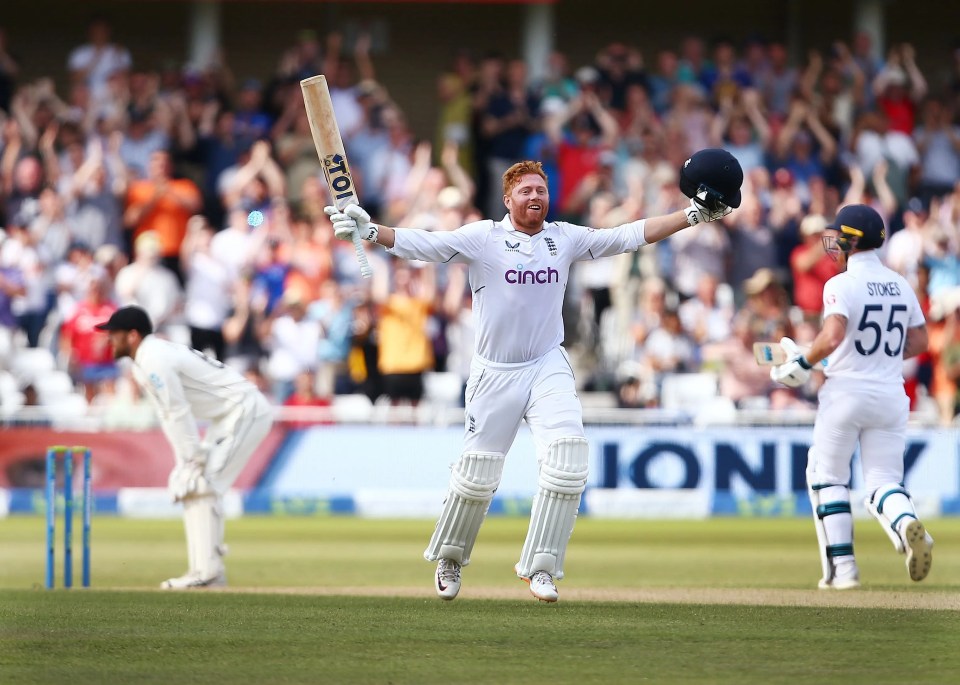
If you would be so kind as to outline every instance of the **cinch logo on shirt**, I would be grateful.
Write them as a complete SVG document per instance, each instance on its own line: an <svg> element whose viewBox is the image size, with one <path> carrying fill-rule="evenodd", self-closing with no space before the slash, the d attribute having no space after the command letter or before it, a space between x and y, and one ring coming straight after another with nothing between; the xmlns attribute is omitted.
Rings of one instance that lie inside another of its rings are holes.
<svg viewBox="0 0 960 685"><path fill-rule="evenodd" d="M559 273L556 269L551 268L534 271L528 270L523 270L521 266L520 268L506 271L505 276L505 280L511 284L536 284L559 283Z"/></svg>

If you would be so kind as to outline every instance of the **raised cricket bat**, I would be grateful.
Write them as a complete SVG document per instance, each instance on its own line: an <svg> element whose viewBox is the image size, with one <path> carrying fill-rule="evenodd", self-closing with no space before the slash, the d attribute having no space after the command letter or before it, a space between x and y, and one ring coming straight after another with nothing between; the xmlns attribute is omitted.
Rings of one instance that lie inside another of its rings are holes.
<svg viewBox="0 0 960 685"><path fill-rule="evenodd" d="M782 364L788 361L787 353L783 349L779 342L755 342L753 345L753 350L757 364L761 366L773 366ZM823 359L819 364L824 367L827 367L827 359Z"/></svg>
<svg viewBox="0 0 960 685"><path fill-rule="evenodd" d="M313 139L326 179L333 203L340 210L352 203L359 204L355 186L334 112L325 76L318 75L300 81L307 116ZM353 242L363 278L371 278L372 272L359 233L354 233Z"/></svg>

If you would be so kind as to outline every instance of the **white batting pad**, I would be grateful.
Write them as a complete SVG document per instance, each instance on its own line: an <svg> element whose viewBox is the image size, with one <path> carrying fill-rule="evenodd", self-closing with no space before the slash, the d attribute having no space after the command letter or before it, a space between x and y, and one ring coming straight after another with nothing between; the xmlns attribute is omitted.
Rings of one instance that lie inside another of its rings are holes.
<svg viewBox="0 0 960 685"><path fill-rule="evenodd" d="M848 487L844 485L817 483L814 469L815 459L813 448L808 451L808 467L806 472L809 494L822 566L824 583L829 583L833 580L835 569L835 560L840 557L853 557L853 521L850 503L850 492Z"/></svg>
<svg viewBox="0 0 960 685"><path fill-rule="evenodd" d="M866 498L864 503L867 510L880 522L881 526L890 539L898 553L905 553L905 545L900 532L901 527L917 517L912 500L903 486L898 483L891 483L880 487L870 496Z"/></svg>
<svg viewBox="0 0 960 685"><path fill-rule="evenodd" d="M534 500L528 532L516 571L519 576L527 578L539 570L548 572L556 579L563 579L563 563L566 549L575 524L581 497L587 482L589 455L589 447L585 438L560 438L549 445L546 457L540 465L538 491Z"/></svg>
<svg viewBox="0 0 960 685"><path fill-rule="evenodd" d="M213 578L223 573L222 551L223 533L223 516L218 497L211 495L196 497L189 497L184 500L184 520L187 542L190 570L197 573L205 579Z"/></svg>
<svg viewBox="0 0 960 685"><path fill-rule="evenodd" d="M431 540L423 556L432 562L442 558L455 560L465 567L469 562L471 553L491 501L501 479L505 457L504 453L480 452L465 452L453 467L447 496L444 503L444 507Z"/></svg>

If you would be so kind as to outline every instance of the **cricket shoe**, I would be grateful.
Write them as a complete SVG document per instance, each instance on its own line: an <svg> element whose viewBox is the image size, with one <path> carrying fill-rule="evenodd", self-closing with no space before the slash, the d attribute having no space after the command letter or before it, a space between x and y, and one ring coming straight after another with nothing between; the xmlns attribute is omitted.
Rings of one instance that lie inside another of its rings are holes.
<svg viewBox="0 0 960 685"><path fill-rule="evenodd" d="M833 577L829 580L821 579L818 585L819 589L825 589L844 590L857 588L860 586L858 569L855 562L847 562L838 565L834 572Z"/></svg>
<svg viewBox="0 0 960 685"><path fill-rule="evenodd" d="M166 580L161 583L161 589L168 589L172 590L185 589L202 589L220 587L226 587L226 573L222 571L211 578L205 578L196 572L189 572L182 576Z"/></svg>
<svg viewBox="0 0 960 685"><path fill-rule="evenodd" d="M545 571L536 571L529 577L521 577L524 581L528 583L531 594L539 600L544 602L551 603L558 601L559 595L556 585L551 574Z"/></svg>
<svg viewBox="0 0 960 685"><path fill-rule="evenodd" d="M452 600L456 598L459 592L461 585L461 573L462 565L457 561L450 559L440 559L437 566L435 576L435 588L438 596L444 600Z"/></svg>
<svg viewBox="0 0 960 685"><path fill-rule="evenodd" d="M933 540L926 532L923 523L916 519L912 519L903 529L903 533L906 555L906 566L912 581L921 581L927 577L932 565L932 554Z"/></svg>

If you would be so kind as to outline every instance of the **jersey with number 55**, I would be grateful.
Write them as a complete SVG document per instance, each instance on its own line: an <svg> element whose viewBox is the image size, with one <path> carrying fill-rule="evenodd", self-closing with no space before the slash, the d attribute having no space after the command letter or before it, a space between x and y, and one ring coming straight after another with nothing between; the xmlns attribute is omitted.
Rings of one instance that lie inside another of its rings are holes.
<svg viewBox="0 0 960 685"><path fill-rule="evenodd" d="M903 355L908 329L922 326L926 323L916 294L905 278L883 264L873 250L849 255L846 271L831 278L825 285L823 295L823 319L833 315L841 315L847 318L846 333L841 344L830 356L830 362L825 371L827 377L885 384L902 384Z"/></svg>

